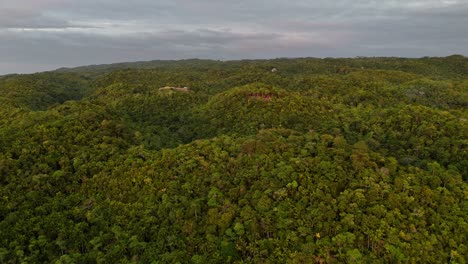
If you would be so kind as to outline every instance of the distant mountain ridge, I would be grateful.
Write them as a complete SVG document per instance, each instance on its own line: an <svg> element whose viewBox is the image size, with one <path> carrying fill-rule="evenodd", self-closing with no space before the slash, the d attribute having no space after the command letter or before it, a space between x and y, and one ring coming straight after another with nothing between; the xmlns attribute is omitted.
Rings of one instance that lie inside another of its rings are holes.
<svg viewBox="0 0 468 264"><path fill-rule="evenodd" d="M212 64L223 63L215 60L193 59L186 59L184 60L158 60L142 61L128 62L124 62L105 64L98 64L88 65L76 67L66 67L60 68L54 71L61 72L106 72L114 70L123 69L143 69L160 68L180 66L182 65L186 66L190 65L195 66L203 64Z"/></svg>
<svg viewBox="0 0 468 264"><path fill-rule="evenodd" d="M116 70L135 69L162 69L169 70L186 68L190 68L195 70L232 69L237 69L248 66L258 67L259 66L269 71L274 68L281 71L286 71L289 73L296 72L301 68L308 67L310 70L310 64L313 64L317 71L316 73L335 73L341 70L350 68L359 69L397 70L419 74L435 74L427 71L432 69L440 74L450 73L452 77L459 76L457 77L468 75L468 58L462 55L452 55L445 57L431 57L415 58L393 57L363 57L361 56L353 58L316 58L312 57L294 58L256 59L228 60L197 59L169 60L156 60L90 65L69 68L65 67L54 70L54 72L69 72L85 74L94 76L98 74L111 72ZM455 66L447 69L447 63Z"/></svg>

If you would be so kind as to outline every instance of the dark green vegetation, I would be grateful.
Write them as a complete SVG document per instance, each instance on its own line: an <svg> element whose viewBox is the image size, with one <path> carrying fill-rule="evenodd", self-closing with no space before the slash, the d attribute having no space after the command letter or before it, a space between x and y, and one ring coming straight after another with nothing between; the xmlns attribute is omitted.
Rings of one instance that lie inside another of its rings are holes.
<svg viewBox="0 0 468 264"><path fill-rule="evenodd" d="M444 58L403 59L397 58L319 59L289 59L223 62L194 60L95 66L29 75L13 75L0 78L0 263L361 263L466 263L468 248L468 170L467 138L468 132L468 59L460 55ZM160 91L166 86L189 86L192 92Z"/></svg>

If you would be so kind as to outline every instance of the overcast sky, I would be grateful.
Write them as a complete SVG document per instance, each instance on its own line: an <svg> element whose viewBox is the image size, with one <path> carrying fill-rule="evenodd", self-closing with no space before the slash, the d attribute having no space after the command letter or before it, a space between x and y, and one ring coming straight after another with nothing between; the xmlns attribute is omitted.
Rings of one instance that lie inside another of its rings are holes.
<svg viewBox="0 0 468 264"><path fill-rule="evenodd" d="M226 60L237 59L293 57L401 56L405 57L444 56L455 54L468 55L468 0L255 0L172 0L168 1L152 0L0 0L0 74L32 72L72 66L141 60L202 58Z"/></svg>

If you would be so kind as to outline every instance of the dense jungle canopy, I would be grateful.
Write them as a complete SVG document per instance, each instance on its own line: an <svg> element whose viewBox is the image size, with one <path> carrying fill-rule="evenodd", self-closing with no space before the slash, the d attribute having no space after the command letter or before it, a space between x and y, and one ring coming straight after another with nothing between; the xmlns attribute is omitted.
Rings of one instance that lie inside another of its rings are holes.
<svg viewBox="0 0 468 264"><path fill-rule="evenodd" d="M26 75L0 76L0 263L467 263L468 229L468 58L455 55L443 58L391 58L317 59L313 58L229 61L196 60L143 62L88 66ZM188 91L159 88L166 87L188 87Z"/></svg>

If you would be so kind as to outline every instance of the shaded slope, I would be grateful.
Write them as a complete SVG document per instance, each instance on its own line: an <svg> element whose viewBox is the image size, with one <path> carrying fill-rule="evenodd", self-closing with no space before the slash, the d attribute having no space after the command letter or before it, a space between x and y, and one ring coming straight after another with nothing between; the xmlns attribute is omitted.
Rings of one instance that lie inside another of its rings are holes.
<svg viewBox="0 0 468 264"><path fill-rule="evenodd" d="M52 105L62 103L68 100L76 100L80 99L89 93L91 89L87 80L75 74L43 73L37 73L39 74L23 75L13 75L0 79L0 97L4 100L9 100L25 106L33 110L43 110Z"/></svg>

